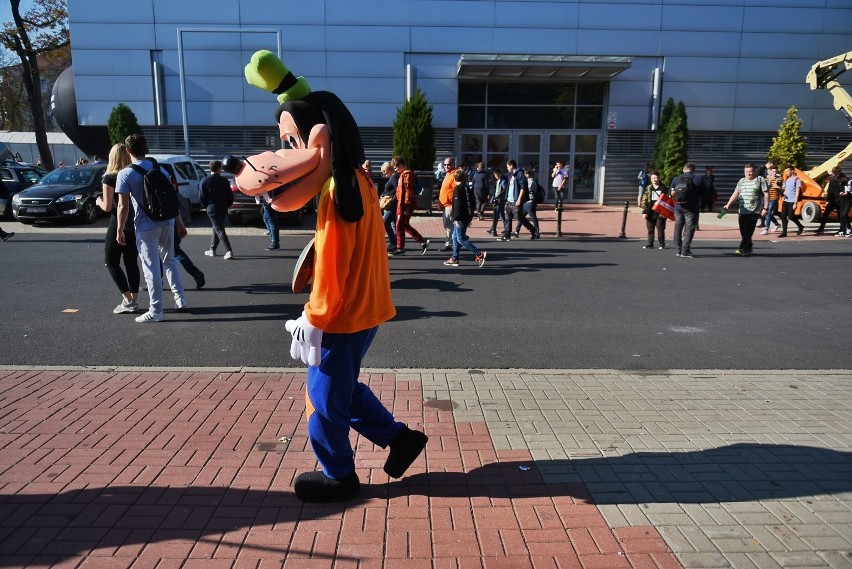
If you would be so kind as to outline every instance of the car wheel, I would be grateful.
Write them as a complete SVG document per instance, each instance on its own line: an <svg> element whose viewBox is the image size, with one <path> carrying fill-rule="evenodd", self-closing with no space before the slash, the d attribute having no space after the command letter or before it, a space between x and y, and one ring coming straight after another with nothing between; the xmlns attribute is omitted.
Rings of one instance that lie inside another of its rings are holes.
<svg viewBox="0 0 852 569"><path fill-rule="evenodd" d="M98 209L94 202L88 199L83 205L81 209L80 220L83 223L88 224L92 224L97 221L98 213Z"/></svg>
<svg viewBox="0 0 852 569"><path fill-rule="evenodd" d="M818 203L811 201L809 201L802 205L801 213L801 217L803 221L807 223L816 222L820 221L821 213L821 209Z"/></svg>

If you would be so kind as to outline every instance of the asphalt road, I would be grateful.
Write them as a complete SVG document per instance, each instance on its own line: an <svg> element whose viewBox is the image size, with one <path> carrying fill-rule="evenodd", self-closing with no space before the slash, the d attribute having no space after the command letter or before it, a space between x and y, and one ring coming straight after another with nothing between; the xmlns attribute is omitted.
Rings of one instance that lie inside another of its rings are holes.
<svg viewBox="0 0 852 569"><path fill-rule="evenodd" d="M851 240L832 238L757 243L755 257L745 259L732 256L736 244L729 241L697 241L694 259L676 259L674 251L642 250L640 240L551 239L505 243L474 237L475 243L488 251L488 264L478 269L466 252L458 269L441 265L447 255L437 252L391 259L392 288L398 316L383 326L363 365L382 368L661 369L851 369L852 353L849 349ZM88 228L73 227L41 229L37 227L0 244L0 315L3 331L0 365L91 365L304 367L289 358L290 338L283 321L299 316L308 294L293 295L288 290L295 258L310 238L307 234L282 236L282 250L268 253L260 229L230 230L236 258L230 261L203 256L209 238L201 229L185 239L183 247L208 277L204 290L187 289L191 313L168 311L165 323L138 325L131 316L111 314L120 298L103 265L103 237ZM173 307L170 293L165 292L166 307ZM147 306L147 294L142 292L140 305ZM203 229L204 219L193 224Z"/></svg>

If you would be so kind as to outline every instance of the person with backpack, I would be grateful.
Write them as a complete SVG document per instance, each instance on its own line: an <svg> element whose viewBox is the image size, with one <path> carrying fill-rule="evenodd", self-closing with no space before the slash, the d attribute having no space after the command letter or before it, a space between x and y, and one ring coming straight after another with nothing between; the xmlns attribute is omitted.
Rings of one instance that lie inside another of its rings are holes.
<svg viewBox="0 0 852 569"><path fill-rule="evenodd" d="M782 225L782 230L778 237L787 237L788 222L791 221L797 226L797 235L801 235L804 230L804 226L797 218L795 212L795 207L801 197L802 187L802 182L797 176L795 168L789 167L785 169L785 179L783 183L784 192L781 215Z"/></svg>
<svg viewBox="0 0 852 569"><path fill-rule="evenodd" d="M491 201L493 210L492 213L492 226L485 232L492 235L497 235L497 221L500 220L505 228L506 224L505 212L504 210L506 201L507 189L507 181L503 174L501 169L496 167L492 170L495 182L495 189Z"/></svg>
<svg viewBox="0 0 852 569"><path fill-rule="evenodd" d="M829 217L832 212L839 213L839 209L841 198L841 194L844 190L848 182L848 178L842 171L840 166L836 166L832 169L825 193L827 202L820 218L819 226L815 233L817 235L823 234Z"/></svg>
<svg viewBox="0 0 852 569"><path fill-rule="evenodd" d="M476 199L473 189L466 182L467 175L463 169L458 169L453 173L455 184L451 216L453 227L453 252L451 257L442 264L449 266L459 267L459 254L462 246L474 253L476 262L480 268L484 265L487 253L477 248L470 240L467 234L467 229L472 221L475 208Z"/></svg>
<svg viewBox="0 0 852 569"><path fill-rule="evenodd" d="M544 194L544 189L534 177L534 173L532 169L526 169L525 174L528 190L522 194L523 203L518 213L518 219L515 233L518 234L522 225L530 230L532 240L540 239L539 223L536 215L537 205L543 202Z"/></svg>
<svg viewBox="0 0 852 569"><path fill-rule="evenodd" d="M170 181L168 173L157 165L156 161L146 157L148 150L146 138L140 134L131 134L125 140L125 145L132 161L131 165L121 170L117 175L115 192L118 196L118 226L116 232L116 241L121 245L126 245L125 227L132 202L134 215L133 219L143 271L150 299L148 311L134 320L139 323L163 322L164 318L162 277L164 272L178 310L187 309L179 263L175 256L174 243L175 224L180 237L185 237L187 232L179 213L179 203L176 190Z"/></svg>
<svg viewBox="0 0 852 569"><path fill-rule="evenodd" d="M415 210L416 198L417 177L415 172L409 168L404 157L393 157L392 164L399 174L396 192L396 249L388 252L388 256L397 256L405 254L405 234L407 233L420 244L422 254L426 254L430 242L424 238L419 232L410 225L410 219Z"/></svg>
<svg viewBox="0 0 852 569"><path fill-rule="evenodd" d="M695 175L695 167L694 163L689 162L684 165L682 174L674 178L671 183L671 196L675 201L675 217L674 238L678 257L691 258L695 256L691 250L692 241L697 228L701 199L704 189L703 177Z"/></svg>
<svg viewBox="0 0 852 569"><path fill-rule="evenodd" d="M765 178L761 176L756 176L756 171L754 165L750 163L744 166L744 177L739 180L735 190L722 210L727 211L734 202L738 202L739 226L741 241L739 248L734 253L738 256L748 256L752 255L753 243L752 238L760 217L768 214L769 192Z"/></svg>
<svg viewBox="0 0 852 569"><path fill-rule="evenodd" d="M225 230L225 225L228 209L233 203L233 194L228 180L221 175L222 167L222 161L214 160L209 163L211 174L203 179L200 184L199 201L211 220L212 234L210 247L205 252L205 256L215 256L217 248L220 242L225 246L224 260L230 260L233 256L231 244ZM275 243L267 249L271 250L277 249L279 244Z"/></svg>

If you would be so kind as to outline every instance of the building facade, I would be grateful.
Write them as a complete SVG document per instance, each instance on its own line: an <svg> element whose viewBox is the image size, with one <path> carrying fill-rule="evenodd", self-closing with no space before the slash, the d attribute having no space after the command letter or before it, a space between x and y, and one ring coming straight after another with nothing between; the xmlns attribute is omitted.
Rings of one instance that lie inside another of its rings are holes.
<svg viewBox="0 0 852 569"><path fill-rule="evenodd" d="M744 160L762 160L789 107L796 105L813 155L831 154L849 141L845 119L834 109L829 93L810 90L804 79L814 62L851 50L852 6L848 0L571 0L403 0L399 2L324 0L308 2L249 0L142 0L101 3L68 0L78 120L81 125L104 125L117 102L130 105L157 150L189 152L200 157L246 153L278 147L274 97L245 83L242 69L256 49L276 50L295 75L305 76L313 89L334 91L349 106L362 132L368 156L376 162L389 158L392 141L391 127L398 107L418 87L433 107L439 159L448 152L463 161L503 165L508 158L535 169L546 187L551 165L559 158L571 165L570 202L613 202L633 196L636 170L650 157L660 107L670 98L687 106L691 160L716 164L717 182L738 178Z"/></svg>

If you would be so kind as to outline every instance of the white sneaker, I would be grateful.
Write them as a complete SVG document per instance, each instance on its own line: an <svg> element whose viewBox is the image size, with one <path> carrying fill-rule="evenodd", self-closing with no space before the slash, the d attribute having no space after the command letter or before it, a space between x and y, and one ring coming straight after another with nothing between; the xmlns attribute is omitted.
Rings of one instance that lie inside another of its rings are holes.
<svg viewBox="0 0 852 569"><path fill-rule="evenodd" d="M769 234L769 230L767 229L763 229L761 233L761 235L765 235Z"/></svg>
<svg viewBox="0 0 852 569"><path fill-rule="evenodd" d="M215 256L215 250L211 249L209 249L204 252L205 257L206 256L213 257Z"/></svg>
<svg viewBox="0 0 852 569"><path fill-rule="evenodd" d="M159 322L165 320L163 312L157 313L149 311L144 314L140 316L135 318L135 322L140 323Z"/></svg>
<svg viewBox="0 0 852 569"><path fill-rule="evenodd" d="M114 308L113 313L116 314L135 313L138 309L138 304L135 302L126 303L124 300L119 305Z"/></svg>
<svg viewBox="0 0 852 569"><path fill-rule="evenodd" d="M227 251L224 255L223 259L227 260L234 258L231 251Z"/></svg>

